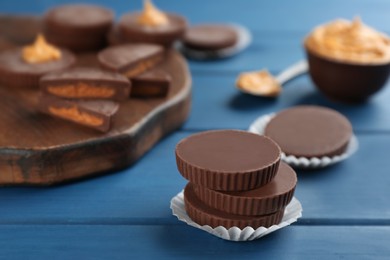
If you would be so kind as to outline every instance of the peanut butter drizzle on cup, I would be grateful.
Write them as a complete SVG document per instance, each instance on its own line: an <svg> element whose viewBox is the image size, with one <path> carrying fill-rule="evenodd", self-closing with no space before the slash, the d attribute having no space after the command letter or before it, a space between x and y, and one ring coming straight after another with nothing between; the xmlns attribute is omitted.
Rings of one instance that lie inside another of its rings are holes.
<svg viewBox="0 0 390 260"><path fill-rule="evenodd" d="M144 9L140 15L137 20L138 23L145 26L155 27L162 26L169 24L169 20L166 14L159 10L152 4L151 0L144 0Z"/></svg>
<svg viewBox="0 0 390 260"><path fill-rule="evenodd" d="M61 50L52 45L48 43L47 42L42 34L38 34L35 41L32 45L26 46L22 49L22 56L23 60L27 63L33 64L38 63L43 63L57 60L61 59Z"/></svg>

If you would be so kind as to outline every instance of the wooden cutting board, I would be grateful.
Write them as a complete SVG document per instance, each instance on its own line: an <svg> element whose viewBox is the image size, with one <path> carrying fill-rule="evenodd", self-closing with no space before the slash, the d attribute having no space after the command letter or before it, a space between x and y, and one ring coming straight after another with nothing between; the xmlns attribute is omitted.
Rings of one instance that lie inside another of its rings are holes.
<svg viewBox="0 0 390 260"><path fill-rule="evenodd" d="M188 116L190 108L191 84L191 77L186 62L180 54L172 49L160 67L172 75L173 81L168 97L152 99L130 99L122 103L119 112L115 115L112 130L104 135L93 130L39 113L36 109L38 90L12 88L5 86L0 86L0 185L19 185L23 184L40 185L47 185L121 169L127 167L133 163L147 151L161 138L181 126ZM40 18L30 17L0 16L0 51L17 46L31 43L36 35L40 30ZM95 53L79 54L79 65L97 66Z"/></svg>

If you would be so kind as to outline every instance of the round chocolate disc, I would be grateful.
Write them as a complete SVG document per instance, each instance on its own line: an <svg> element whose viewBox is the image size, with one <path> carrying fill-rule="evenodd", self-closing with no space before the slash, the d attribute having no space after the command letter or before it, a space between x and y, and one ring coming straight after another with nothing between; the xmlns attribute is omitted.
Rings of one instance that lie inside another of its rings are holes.
<svg viewBox="0 0 390 260"><path fill-rule="evenodd" d="M44 17L44 23L45 29L50 31L50 33L54 33L60 35L67 34L83 36L93 34L105 33L110 27L114 18L113 12L108 9L96 5L76 4L66 5L56 7L48 11Z"/></svg>
<svg viewBox="0 0 390 260"><path fill-rule="evenodd" d="M277 211L271 214L254 216L246 216L230 214L222 211L220 211L208 206L198 199L191 185L189 183L185 188L184 192L184 196L185 208L188 215L193 221L200 225L208 225L214 228L220 226L222 226L228 229L232 227L237 227L243 229L248 226L256 229L259 227L265 227L267 228L275 224L279 224L282 219L284 214L284 208Z"/></svg>
<svg viewBox="0 0 390 260"><path fill-rule="evenodd" d="M282 111L270 120L265 129L265 135L268 136L278 143L282 150L287 155L292 155L298 157L305 157L309 158L314 157L333 156L342 154L346 149L349 142L352 136L352 127L348 119L336 111L331 109L317 106L299 106Z"/></svg>
<svg viewBox="0 0 390 260"><path fill-rule="evenodd" d="M91 51L100 49L106 45L106 35L112 25L114 17L113 13L108 9L95 5L74 4L70 5L63 5L50 10L44 15L43 24L43 31L48 41L56 45L76 51Z"/></svg>
<svg viewBox="0 0 390 260"><path fill-rule="evenodd" d="M32 64L25 62L22 57L22 48L15 49L9 50L0 53L0 80L3 84L7 86L24 87L39 87L39 81L40 77L47 73L54 71L65 69L71 66L75 63L76 59L74 55L70 52L64 49L61 49L61 58L58 60L40 63L36 63Z"/></svg>
<svg viewBox="0 0 390 260"><path fill-rule="evenodd" d="M209 24L200 25L194 26L188 29L185 34L182 41L184 45L188 48L198 50L218 50L234 46L238 40L238 35L235 29L228 25Z"/></svg>
<svg viewBox="0 0 390 260"><path fill-rule="evenodd" d="M180 141L176 148L176 159L179 172L187 179L196 184L204 186L214 190L237 191L252 189L262 186L272 180L276 173L279 166L281 151L277 144L268 137L258 135L243 131L231 130L221 130L219 131L208 131L193 135Z"/></svg>
<svg viewBox="0 0 390 260"><path fill-rule="evenodd" d="M242 215L253 216L271 214L286 207L293 197L293 196L297 182L297 177L295 171L285 163L281 162L277 173L271 182L259 188L251 190L238 192L225 192L212 190L198 185L190 184L197 196L202 202L211 207L224 212L237 215Z"/></svg>

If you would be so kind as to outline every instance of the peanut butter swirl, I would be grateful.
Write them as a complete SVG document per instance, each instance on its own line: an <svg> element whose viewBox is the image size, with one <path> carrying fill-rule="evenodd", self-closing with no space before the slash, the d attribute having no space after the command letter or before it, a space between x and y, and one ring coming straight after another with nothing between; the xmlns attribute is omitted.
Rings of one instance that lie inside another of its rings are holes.
<svg viewBox="0 0 390 260"><path fill-rule="evenodd" d="M314 29L305 41L305 47L310 51L321 56L341 61L354 63L367 64L381 64L390 62L390 40L388 36L364 24L358 16L352 22L341 19L333 21L327 24L321 25Z"/></svg>
<svg viewBox="0 0 390 260"><path fill-rule="evenodd" d="M166 14L159 10L152 4L151 0L144 0L144 9L140 16L138 18L137 22L142 25L146 26L155 27L166 25L170 22Z"/></svg>
<svg viewBox="0 0 390 260"><path fill-rule="evenodd" d="M46 42L46 41L42 34L38 34L36 39L34 43L32 45L26 46L23 48L22 53L22 57L25 62L33 64L38 63L43 63L57 60L61 58L61 52L59 49L52 45Z"/></svg>

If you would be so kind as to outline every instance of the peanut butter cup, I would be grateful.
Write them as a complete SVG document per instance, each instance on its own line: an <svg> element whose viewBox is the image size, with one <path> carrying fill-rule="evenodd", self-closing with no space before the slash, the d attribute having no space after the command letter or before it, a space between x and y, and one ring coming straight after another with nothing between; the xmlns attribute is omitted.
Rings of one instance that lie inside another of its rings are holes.
<svg viewBox="0 0 390 260"><path fill-rule="evenodd" d="M109 131L113 115L118 111L119 107L118 103L106 100L92 100L88 101L82 100L72 100L59 98L46 94L42 94L40 97L38 107L40 111L54 117L62 119L97 130L103 132Z"/></svg>
<svg viewBox="0 0 390 260"><path fill-rule="evenodd" d="M228 25L216 24L204 24L200 25L193 26L186 30L182 40L183 45L187 48L198 50L215 51L226 48L234 46L238 41L238 37L237 33L235 29Z"/></svg>
<svg viewBox="0 0 390 260"><path fill-rule="evenodd" d="M272 180L276 173L279 166L281 152L279 146L268 137L258 135L247 132L235 130L222 130L218 131L208 131L193 135L180 141L176 147L176 159L179 172L187 179L195 184L204 186L210 189L226 191L239 191L253 189L264 185Z"/></svg>
<svg viewBox="0 0 390 260"><path fill-rule="evenodd" d="M167 96L171 82L171 76L163 70L158 69L154 69L139 75L132 78L132 84L133 84L131 93L131 97L141 97L145 98L158 97L163 97Z"/></svg>
<svg viewBox="0 0 390 260"><path fill-rule="evenodd" d="M282 151L287 155L293 155L297 157L308 157L306 158L327 156L330 157L344 153L352 136L352 127L348 119L336 111L328 108L316 106L297 106L278 113L270 120L265 129L265 135L271 138L280 146Z"/></svg>
<svg viewBox="0 0 390 260"><path fill-rule="evenodd" d="M7 50L0 53L0 82L7 86L16 87L39 88L39 81L40 77L47 73L68 68L72 66L76 61L76 57L70 52L64 49L60 49L47 43L43 37L40 34L32 45L14 49Z"/></svg>
<svg viewBox="0 0 390 260"><path fill-rule="evenodd" d="M284 208L277 211L273 213L269 214L254 216L247 216L230 214L210 207L202 202L196 195L191 184L188 184L185 189L184 192L185 209L190 218L195 222L200 225L208 225L214 228L220 226L227 228L236 227L243 229L248 226L256 229L259 227L265 227L267 228L275 224L279 224L282 219L284 214Z"/></svg>
<svg viewBox="0 0 390 260"><path fill-rule="evenodd" d="M118 72L130 78L138 75L148 70L153 68L163 60L164 54L164 50L161 46L152 44L128 44L122 45L114 46L107 48L98 53L98 60L102 68L113 71Z"/></svg>
<svg viewBox="0 0 390 260"><path fill-rule="evenodd" d="M165 13L157 9L150 1L146 0L144 6L144 10L141 12L136 12L123 15L119 22L119 31L125 41L130 42L135 42L152 43L162 45L165 47L170 47L173 43L175 41L182 37L187 25L185 18L179 15L171 13Z"/></svg>
<svg viewBox="0 0 390 260"><path fill-rule="evenodd" d="M189 183L198 198L201 201L210 207L230 214L252 216L265 215L274 213L286 207L290 202L293 196L297 182L297 176L293 169L283 162L281 162L277 173L273 180L259 188L251 190L236 192L217 191Z"/></svg>
<svg viewBox="0 0 390 260"><path fill-rule="evenodd" d="M65 5L56 7L48 11L44 16L43 24L45 36L54 44L76 51L89 51L96 50L105 46L106 42L106 35L110 28L113 22L114 16L112 12L106 8L94 5L78 4L73 4L71 5Z"/></svg>
<svg viewBox="0 0 390 260"><path fill-rule="evenodd" d="M80 99L109 99L121 101L122 100L126 100L129 96L131 86L129 80L124 76L114 72L106 71L95 68L78 67L47 74L41 78L40 83L41 90L47 93L61 98Z"/></svg>

